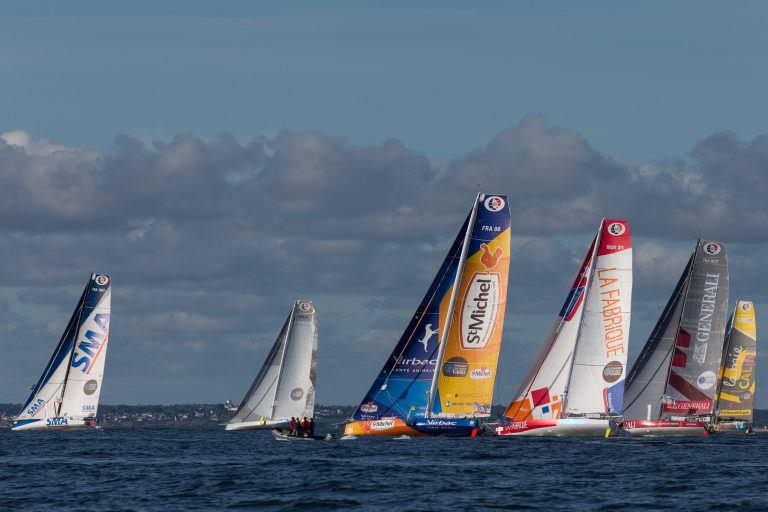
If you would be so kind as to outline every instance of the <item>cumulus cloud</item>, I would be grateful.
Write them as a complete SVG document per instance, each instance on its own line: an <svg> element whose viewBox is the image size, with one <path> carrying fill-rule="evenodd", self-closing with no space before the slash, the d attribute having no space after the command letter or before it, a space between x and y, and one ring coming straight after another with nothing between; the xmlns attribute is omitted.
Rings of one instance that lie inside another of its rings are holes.
<svg viewBox="0 0 768 512"><path fill-rule="evenodd" d="M650 323L676 281L698 234L727 242L738 291L763 297L751 283L762 283L766 260L766 214L761 205L767 186L768 138L761 136L748 143L729 133L717 133L701 141L685 159L635 165L600 152L578 133L551 125L542 116L530 115L477 150L449 162L435 161L393 139L371 146L359 146L325 134L287 132L242 142L228 135L208 141L189 134L149 143L121 134L108 151L66 147L17 131L0 134L0 287L9 299L0 303L4 340L24 338L25 344L14 344L14 358L25 362L2 377L10 401L24 395L16 381L34 379L53 344L48 324L63 325L85 277L92 271L111 272L115 286L114 380L126 382L139 371L155 376L156 385L137 398L115 385L114 401L233 399L247 384L260 361L252 354L266 352L293 298L314 297L321 315L321 361L329 365L321 376L321 401L352 401L358 396L342 378L345 372L373 377L433 276L478 190L509 194L513 228L507 331L516 349L514 367L527 365L559 306L601 217L629 218L635 238L635 310ZM648 327L633 320L633 353L644 340ZM185 379L202 371L216 382L203 385ZM512 388L520 375L508 376ZM367 388L367 380L353 387Z"/></svg>

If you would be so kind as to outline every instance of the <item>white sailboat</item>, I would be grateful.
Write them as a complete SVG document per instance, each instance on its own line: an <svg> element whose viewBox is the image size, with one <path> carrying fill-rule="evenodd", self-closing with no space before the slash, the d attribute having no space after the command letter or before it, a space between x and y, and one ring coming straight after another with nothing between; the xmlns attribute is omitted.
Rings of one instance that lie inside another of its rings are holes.
<svg viewBox="0 0 768 512"><path fill-rule="evenodd" d="M44 371L19 414L14 419L11 429L15 431L52 428L61 429L74 429L94 426L102 384L109 334L111 307L111 283L108 275L92 273L66 329Z"/></svg>
<svg viewBox="0 0 768 512"><path fill-rule="evenodd" d="M497 436L528 435L603 435L609 427L609 421L621 415L631 310L632 268L632 246L628 223L624 220L607 220L603 219L563 306L528 373L496 429Z"/></svg>
<svg viewBox="0 0 768 512"><path fill-rule="evenodd" d="M278 336L260 370L234 416L226 425L226 430L240 430L283 427L289 424L291 417L312 417L314 412L315 384L317 341L317 323L316 312L311 301L298 300L294 304Z"/></svg>

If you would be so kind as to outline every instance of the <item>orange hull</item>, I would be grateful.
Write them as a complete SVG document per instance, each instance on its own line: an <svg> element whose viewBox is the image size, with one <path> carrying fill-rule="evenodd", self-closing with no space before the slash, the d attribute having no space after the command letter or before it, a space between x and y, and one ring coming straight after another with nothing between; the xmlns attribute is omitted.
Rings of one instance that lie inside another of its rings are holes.
<svg viewBox="0 0 768 512"><path fill-rule="evenodd" d="M424 436L426 435L408 426L405 422L398 418L393 418L389 419L383 419L371 421L354 421L345 425L344 436L399 436L403 435L412 436Z"/></svg>

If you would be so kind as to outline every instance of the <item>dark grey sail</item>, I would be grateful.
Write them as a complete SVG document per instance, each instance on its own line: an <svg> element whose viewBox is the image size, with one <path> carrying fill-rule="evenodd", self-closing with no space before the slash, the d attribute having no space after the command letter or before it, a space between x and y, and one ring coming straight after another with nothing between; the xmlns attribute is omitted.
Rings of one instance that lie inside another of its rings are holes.
<svg viewBox="0 0 768 512"><path fill-rule="evenodd" d="M728 329L719 376L719 387L715 409L718 422L739 421L752 422L754 403L756 372L756 328L754 307L753 302L738 300L728 325Z"/></svg>
<svg viewBox="0 0 768 512"><path fill-rule="evenodd" d="M729 282L726 250L719 242L699 240L696 249L683 274L661 318L629 375L625 403L624 419L661 419L691 415L705 416L711 414L718 380L717 376L723 349L727 311Z"/></svg>

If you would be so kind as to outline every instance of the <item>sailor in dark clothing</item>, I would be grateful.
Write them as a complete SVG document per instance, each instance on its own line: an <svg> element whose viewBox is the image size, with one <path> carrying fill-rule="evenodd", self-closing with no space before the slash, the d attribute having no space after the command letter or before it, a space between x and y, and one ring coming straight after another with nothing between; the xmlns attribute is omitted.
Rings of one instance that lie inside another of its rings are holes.
<svg viewBox="0 0 768 512"><path fill-rule="evenodd" d="M315 434L315 423L314 418L311 418L309 421L309 434L312 438Z"/></svg>

